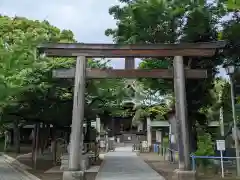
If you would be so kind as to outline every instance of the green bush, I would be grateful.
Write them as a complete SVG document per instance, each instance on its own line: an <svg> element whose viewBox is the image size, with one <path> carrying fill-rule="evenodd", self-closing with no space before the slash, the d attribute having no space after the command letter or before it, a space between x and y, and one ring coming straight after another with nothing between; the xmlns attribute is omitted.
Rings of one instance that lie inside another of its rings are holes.
<svg viewBox="0 0 240 180"><path fill-rule="evenodd" d="M194 154L197 156L210 156L214 155L214 143L213 143L211 135L209 133L205 133L205 134L198 136L198 148L196 152ZM208 165L212 164L212 161L209 159L204 159L198 158L196 159L197 165L209 166Z"/></svg>

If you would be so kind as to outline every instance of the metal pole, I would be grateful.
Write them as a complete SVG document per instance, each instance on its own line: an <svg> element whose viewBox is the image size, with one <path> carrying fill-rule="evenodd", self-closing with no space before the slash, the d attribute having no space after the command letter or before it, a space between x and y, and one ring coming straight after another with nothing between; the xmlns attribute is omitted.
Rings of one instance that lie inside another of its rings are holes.
<svg viewBox="0 0 240 180"><path fill-rule="evenodd" d="M221 164L221 175L223 179L224 177L224 171L223 158L223 152L224 151L220 150Z"/></svg>
<svg viewBox="0 0 240 180"><path fill-rule="evenodd" d="M221 84L221 88L219 94L219 101L221 104L220 110L219 113L219 117L220 129L220 133L223 138L224 136L224 126L223 111L222 101L223 91L223 87Z"/></svg>
<svg viewBox="0 0 240 180"><path fill-rule="evenodd" d="M232 109L232 113L234 125L234 132L233 132L235 137L234 139L235 143L236 155L237 171L237 176L240 176L240 166L239 151L239 145L237 133L237 124L236 120L237 122L236 111L235 106L234 87L232 75L230 75L229 78L230 78L231 94Z"/></svg>
<svg viewBox="0 0 240 180"><path fill-rule="evenodd" d="M187 119L186 98L185 77L184 70L183 57L181 56L175 56L174 61L174 87L176 102L175 107L176 105L176 119L178 120L179 124L178 123L179 137L178 141L179 143L179 169L184 170L190 170L190 154L189 141L188 132L189 132Z"/></svg>
<svg viewBox="0 0 240 180"><path fill-rule="evenodd" d="M81 147L83 143L81 142L83 139L82 134L83 136L83 128L84 114L85 94L85 88L86 68L86 58L83 56L78 56L77 59L76 65L74 94L73 101L73 107L72 122L71 133L70 142L69 163L69 170L75 171L80 170L80 160L82 153L82 147Z"/></svg>
<svg viewBox="0 0 240 180"><path fill-rule="evenodd" d="M223 107L221 104L220 111L219 115L220 123L220 128L221 136L224 137L224 126L223 111ZM223 92L222 94L222 88L219 95L219 99L220 103L222 103L222 96Z"/></svg>

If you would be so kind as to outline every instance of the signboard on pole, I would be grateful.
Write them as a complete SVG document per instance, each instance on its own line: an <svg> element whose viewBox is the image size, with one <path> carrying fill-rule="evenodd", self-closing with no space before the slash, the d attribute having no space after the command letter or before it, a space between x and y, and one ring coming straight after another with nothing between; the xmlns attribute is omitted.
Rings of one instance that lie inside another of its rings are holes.
<svg viewBox="0 0 240 180"><path fill-rule="evenodd" d="M217 150L220 151L225 151L225 140L216 140Z"/></svg>
<svg viewBox="0 0 240 180"><path fill-rule="evenodd" d="M221 161L221 167L222 173L221 171L222 177L223 178L224 178L224 174L223 159L223 151L225 151L225 140L216 140L217 150L220 151Z"/></svg>

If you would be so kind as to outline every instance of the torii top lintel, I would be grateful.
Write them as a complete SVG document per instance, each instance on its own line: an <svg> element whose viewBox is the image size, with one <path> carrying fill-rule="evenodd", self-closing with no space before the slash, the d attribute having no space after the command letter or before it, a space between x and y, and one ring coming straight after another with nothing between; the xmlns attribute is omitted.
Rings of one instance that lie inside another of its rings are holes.
<svg viewBox="0 0 240 180"><path fill-rule="evenodd" d="M117 58L122 57L134 57L138 58L157 57L183 56L214 56L216 49L224 48L226 44L225 41L215 41L213 42L187 43L171 44L133 44L129 45L115 44L93 44L71 43L67 43L45 44L39 45L38 48L39 53L45 53L46 56L55 57L74 57L78 56L95 57L113 57Z"/></svg>

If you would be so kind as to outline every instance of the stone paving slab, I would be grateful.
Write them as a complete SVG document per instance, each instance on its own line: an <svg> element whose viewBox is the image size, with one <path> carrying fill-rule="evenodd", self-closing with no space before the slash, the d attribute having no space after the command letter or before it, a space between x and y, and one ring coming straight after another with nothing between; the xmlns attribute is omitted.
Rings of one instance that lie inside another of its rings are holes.
<svg viewBox="0 0 240 180"><path fill-rule="evenodd" d="M155 171L146 163L139 157L137 156L135 152L131 152L132 148L128 147L120 147L122 148L117 148L116 147L115 152L111 152L107 153L104 159L104 161L97 175L96 180L145 180L143 179L152 180L164 180L164 178Z"/></svg>
<svg viewBox="0 0 240 180"><path fill-rule="evenodd" d="M7 162L5 157L1 155L0 156L0 180L33 180L33 178L28 176L25 174L19 171L12 166ZM38 179L37 177L36 179Z"/></svg>

